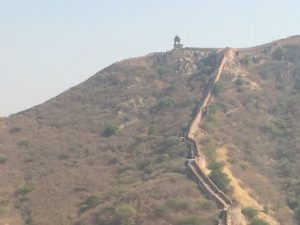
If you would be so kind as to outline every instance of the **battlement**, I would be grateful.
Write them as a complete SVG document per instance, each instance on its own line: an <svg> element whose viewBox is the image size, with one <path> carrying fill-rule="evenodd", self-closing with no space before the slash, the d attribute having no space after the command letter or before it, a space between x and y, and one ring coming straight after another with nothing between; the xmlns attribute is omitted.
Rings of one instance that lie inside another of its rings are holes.
<svg viewBox="0 0 300 225"><path fill-rule="evenodd" d="M247 54L253 53L257 53L265 51L271 51L272 49L273 48L281 46L286 45L300 44L300 35L294 35L296 36L292 36L282 39L276 40L272 42L263 44L257 46L245 48L235 48L234 50L238 52L245 53L249 53Z"/></svg>
<svg viewBox="0 0 300 225"><path fill-rule="evenodd" d="M221 50L221 48L207 48L193 47L184 47L185 50L194 51L201 51L199 52L203 51L207 51L218 52L216 51Z"/></svg>
<svg viewBox="0 0 300 225"><path fill-rule="evenodd" d="M190 145L192 160L187 160L187 165L196 180L200 188L205 194L207 196L214 200L222 209L218 225L239 225L239 220L236 219L232 220L232 210L235 212L240 210L240 206L234 204L227 194L220 190L211 179L207 176L203 170L205 164L205 158L200 151L200 147L195 138L196 133L199 129L205 109L211 100L212 98L212 88L215 82L219 80L227 59L231 59L232 49L227 48L223 51L218 50L218 54L223 56L219 64L211 74L212 79L209 85L209 88L200 106L199 107L198 112L191 123L186 135L185 140Z"/></svg>

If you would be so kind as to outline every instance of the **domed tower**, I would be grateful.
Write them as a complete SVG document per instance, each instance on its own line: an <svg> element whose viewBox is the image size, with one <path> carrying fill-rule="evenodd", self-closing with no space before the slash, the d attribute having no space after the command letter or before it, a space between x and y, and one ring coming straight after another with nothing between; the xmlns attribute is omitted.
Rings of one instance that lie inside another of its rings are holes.
<svg viewBox="0 0 300 225"><path fill-rule="evenodd" d="M183 47L182 43L181 45L180 42L180 38L177 34L177 36L175 36L174 41L174 49L179 49Z"/></svg>

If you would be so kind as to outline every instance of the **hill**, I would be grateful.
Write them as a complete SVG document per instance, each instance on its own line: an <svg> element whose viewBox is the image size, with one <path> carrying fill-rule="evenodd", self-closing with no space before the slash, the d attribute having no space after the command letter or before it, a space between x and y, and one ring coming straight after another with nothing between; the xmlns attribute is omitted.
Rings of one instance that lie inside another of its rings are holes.
<svg viewBox="0 0 300 225"><path fill-rule="evenodd" d="M210 224L216 218L217 206L200 196L195 183L186 179L184 163L189 148L179 138L184 132L192 118L194 110L201 99L209 80L209 73L218 59L214 50L192 51L186 50L156 54L117 63L100 72L81 84L54 98L43 104L5 119L5 127L1 132L1 154L8 158L1 166L1 198L4 218L14 217L18 212L26 224L113 224L124 210L136 212L134 218L137 224L176 224L190 219L205 221ZM205 65L201 72L195 65ZM199 216L199 210L206 212Z"/></svg>
<svg viewBox="0 0 300 225"><path fill-rule="evenodd" d="M300 207L299 194L299 130L300 38L296 36L253 48L241 49L232 48L218 82L212 85L214 70L218 68L223 57L221 49L184 48L179 45L174 50L121 61L106 68L79 85L40 105L0 120L0 224L16 225L20 224L33 225L143 224L147 225L158 224L213 224L217 221L219 212L217 205L202 195L195 182L186 178L189 173L184 164L190 153L189 147L182 139L196 115L209 90L213 90L213 97L205 108L200 126L200 131L196 137L200 147L205 154L210 169L220 161L224 164L223 172L231 176L231 182L225 190L230 197L240 203L243 208L255 208L274 218L281 224L297 224L296 219ZM242 190L253 199L246 201L236 190Z"/></svg>

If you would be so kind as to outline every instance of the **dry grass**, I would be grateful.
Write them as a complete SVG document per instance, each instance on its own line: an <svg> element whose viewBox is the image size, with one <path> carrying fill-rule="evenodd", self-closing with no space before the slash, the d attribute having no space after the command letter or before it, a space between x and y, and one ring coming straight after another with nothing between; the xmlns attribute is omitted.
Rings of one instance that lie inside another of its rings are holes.
<svg viewBox="0 0 300 225"><path fill-rule="evenodd" d="M212 142L216 146L228 146L228 160L229 166L225 170L233 181L233 185L239 190L235 197L241 199L242 204L257 206L262 205L267 213L275 218L282 224L296 224L287 199L295 199L299 196L298 187L299 183L300 161L298 152L299 146L299 139L296 134L300 133L299 127L300 104L299 100L300 92L298 88L299 78L299 52L300 47L296 45L290 46L281 46L284 53L284 60L275 60L273 54L277 48L266 51L250 53L254 61L248 65L243 65L239 62L243 55L236 56L232 62L228 64L221 78L225 89L215 98L212 104L219 105L216 113L206 116L201 127L210 141L202 141L203 148L206 152ZM253 202L254 198L258 204ZM249 193L244 193L245 189Z"/></svg>
<svg viewBox="0 0 300 225"><path fill-rule="evenodd" d="M184 164L188 149L185 143L178 141L192 119L194 109L202 97L209 78L207 73L201 72L204 56L182 52L178 52L167 56L145 57L139 65L119 64L104 72L96 75L78 86L40 106L10 117L0 131L0 153L6 155L8 159L5 164L1 164L0 177L0 197L5 196L5 201L14 206L12 210L22 216L24 224L62 225L81 224L115 224L117 218L116 212L106 210L120 207L125 204L131 206L137 211L136 224L174 224L195 216L205 224L212 224L217 218L217 207L203 198L199 192L195 183L186 178ZM180 58L196 65L194 71L182 69L177 73ZM117 127L119 131L108 137L103 136L103 131L109 123ZM187 207L179 211L167 202L172 200L175 205L182 204ZM155 208L164 207L165 214L155 215ZM84 203L90 204L85 211L81 209ZM21 191L27 186L31 191Z"/></svg>

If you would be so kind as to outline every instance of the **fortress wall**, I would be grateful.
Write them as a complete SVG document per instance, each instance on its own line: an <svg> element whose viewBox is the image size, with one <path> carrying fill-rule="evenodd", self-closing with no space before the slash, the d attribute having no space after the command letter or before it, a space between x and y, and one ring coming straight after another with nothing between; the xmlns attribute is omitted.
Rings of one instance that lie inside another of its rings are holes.
<svg viewBox="0 0 300 225"><path fill-rule="evenodd" d="M192 162L188 165L192 165L194 169L194 172L200 177L201 177L202 182L205 182L206 186L203 185L201 186L205 187L203 188L208 187L209 190L205 190L205 192L213 192L208 194L211 196L212 195L217 195L219 199L223 199L222 200L222 202L225 204L231 205L232 203L231 199L222 191L218 188L208 176L204 173L196 160ZM192 140L189 142L191 149L194 147L198 148L197 147L196 141ZM217 200L219 201L221 200Z"/></svg>
<svg viewBox="0 0 300 225"><path fill-rule="evenodd" d="M199 126L201 122L204 111L208 104L211 98L212 90L214 82L215 83L220 79L221 73L225 65L227 50L225 50L225 52L223 56L219 66L213 71L212 76L214 79L212 83L213 84L210 84L209 90L200 107L197 114L196 115L190 126L187 136L191 139L194 139L194 135L198 129Z"/></svg>
<svg viewBox="0 0 300 225"><path fill-rule="evenodd" d="M219 207L223 208L227 206L226 202L225 202L213 191L210 188L207 184L201 177L195 169L196 169L195 165L196 165L195 163L192 163L188 164L189 169L192 171L194 178L196 181L199 187L206 196L211 199L215 201Z"/></svg>
<svg viewBox="0 0 300 225"><path fill-rule="evenodd" d="M118 61L106 67L105 67L82 82L77 85L76 86L80 85L85 82L91 79L95 76L102 73L109 72L114 66L122 64L135 65L139 65L143 64L143 60L147 59L150 57L158 56L167 55L171 54L172 51L169 51L165 52L158 52L150 53L146 55L138 57L129 58ZM65 94L66 92L70 91L70 90L75 87L71 87L60 93L54 97L50 99L36 105L27 109L21 111L15 114L19 114L24 113L30 110L32 110L38 107L39 106L49 102L55 98Z"/></svg>
<svg viewBox="0 0 300 225"><path fill-rule="evenodd" d="M273 42L260 45L254 47L244 48L235 48L234 51L240 52L243 54L259 53L265 50L269 50L273 47L275 47L290 44L300 44L300 35L296 35L298 36L293 36L283 39L278 40ZM174 50L173 48L173 50L165 52L156 52L148 54L144 56L130 58L121 60L110 65L104 68L90 77L86 80L80 83L79 85L88 80L94 77L95 75L110 71L111 68L115 66L120 64L139 65L143 64L142 60L149 58L149 57L167 55L171 54ZM219 52L223 49L219 48L206 48L190 47L186 47L182 49L193 51L215 51ZM74 87L72 87L50 99L42 103L19 112L17 114L23 113L34 108L52 100L52 99L64 94L66 92L67 92ZM194 133L195 131L195 126L194 124L190 127L190 131ZM208 97L208 98L203 100L205 101L203 102L208 102L210 97L210 93ZM201 115L198 115L198 121L201 121ZM220 66L218 69L220 70Z"/></svg>
<svg viewBox="0 0 300 225"><path fill-rule="evenodd" d="M112 68L117 65L127 64L132 66L137 65L144 65L147 63L143 62L145 59L149 59L149 57L154 57L159 56L170 55L175 50L170 50L172 51L160 52L156 52L150 53L146 55L137 57L127 58L116 62L104 68L93 75L86 80L78 84L79 85L91 79L95 76L102 73L109 72L111 69ZM72 87L68 89L52 98L34 106L19 112L17 114L23 113L33 109L50 101L53 99L58 97L64 94L69 91L75 87ZM198 50L196 51L203 50L208 51L213 50L217 50L213 48L186 48L184 49L193 50Z"/></svg>
<svg viewBox="0 0 300 225"><path fill-rule="evenodd" d="M200 147L197 142L195 136L200 126L205 108L206 108L212 98L212 93L213 85L219 80L227 59L231 59L234 50L226 48L224 52L218 52L222 57L218 67L214 70L212 74L213 80L209 85L209 89L199 108L198 112L191 123L186 136L186 140L190 143L192 149L193 145L196 149L196 155L193 159L195 160L188 161L188 165L190 169L194 174L197 179L198 184L202 184L200 186L201 190L205 192L209 196L213 199L223 208L221 218L217 224L233 225L235 221L231 221L231 210L230 208L233 204L232 200L222 191L217 187L214 183L205 173L201 168L201 165L197 159L197 158L204 154L200 152Z"/></svg>
<svg viewBox="0 0 300 225"><path fill-rule="evenodd" d="M38 107L53 100L54 99L62 95L63 95L73 89L75 87L71 87L67 89L61 93L60 93L54 97L36 105L27 109L21 111L15 114L19 114L24 113L30 110L33 110ZM89 80L95 76L96 75L100 73L101 73L105 72L109 70L114 66L118 64L118 62L116 63L114 63L104 68L90 77L84 81L80 83L77 85L76 86L80 85L85 82Z"/></svg>
<svg viewBox="0 0 300 225"><path fill-rule="evenodd" d="M248 55L246 54L252 55L259 54L271 51L271 50L273 46L273 44L272 43L269 43L261 45L255 47L245 48L238 48L234 49L236 53L238 53L240 55Z"/></svg>
<svg viewBox="0 0 300 225"><path fill-rule="evenodd" d="M276 42L275 42L278 46L287 45L300 44L300 35L296 36L294 36L284 39L280 40Z"/></svg>
<svg viewBox="0 0 300 225"><path fill-rule="evenodd" d="M219 205L223 208L223 212L225 212L223 220L223 224L231 225L230 213L226 211L229 205L233 205L231 199L214 184L211 180L202 170L199 164L199 162L193 161L193 163L189 163L188 165L191 170L196 178L198 183L203 191ZM192 152L195 151L192 158L196 155L199 157L203 156L195 139L195 133L199 128L202 118L204 111L211 99L213 84L219 80L223 69L225 65L226 60L229 49L226 49L222 56L222 59L219 65L212 74L213 79L209 87L207 94L202 103L197 114L191 124L187 134L186 139L190 144ZM141 63L145 59L153 56L157 56L171 54L172 50L168 52L158 52L149 54L145 56L138 57L126 59L112 64L109 66L104 68L88 79L88 80L94 77L95 75L103 73L108 71L114 66L125 63L131 65L136 65ZM217 50L213 48L209 49L204 48L186 48L190 50L201 51L206 51ZM56 96L57 97L68 91L74 87L71 88ZM30 109L35 109L40 104ZM29 111L29 110L21 111L23 112ZM45 102L51 101L52 99Z"/></svg>
<svg viewBox="0 0 300 225"><path fill-rule="evenodd" d="M185 50L196 51L217 51L221 49L222 48L205 48L191 47L186 47L182 48Z"/></svg>
<svg viewBox="0 0 300 225"><path fill-rule="evenodd" d="M232 223L231 217L230 213L228 209L223 209L221 213L220 220L219 218L218 225L231 225Z"/></svg>
<svg viewBox="0 0 300 225"><path fill-rule="evenodd" d="M300 35L296 35L298 36L293 36L275 41L271 42L272 43L267 43L260 45L252 47L246 48L235 48L235 51L238 51L242 53L247 53L249 54L254 53L259 53L263 51L269 51L273 48L281 46L286 45L300 44Z"/></svg>
<svg viewBox="0 0 300 225"><path fill-rule="evenodd" d="M231 205L232 203L231 199L222 191L215 185L211 179L207 176L196 162L194 166L196 171L207 184L214 193L218 195L226 204Z"/></svg>

